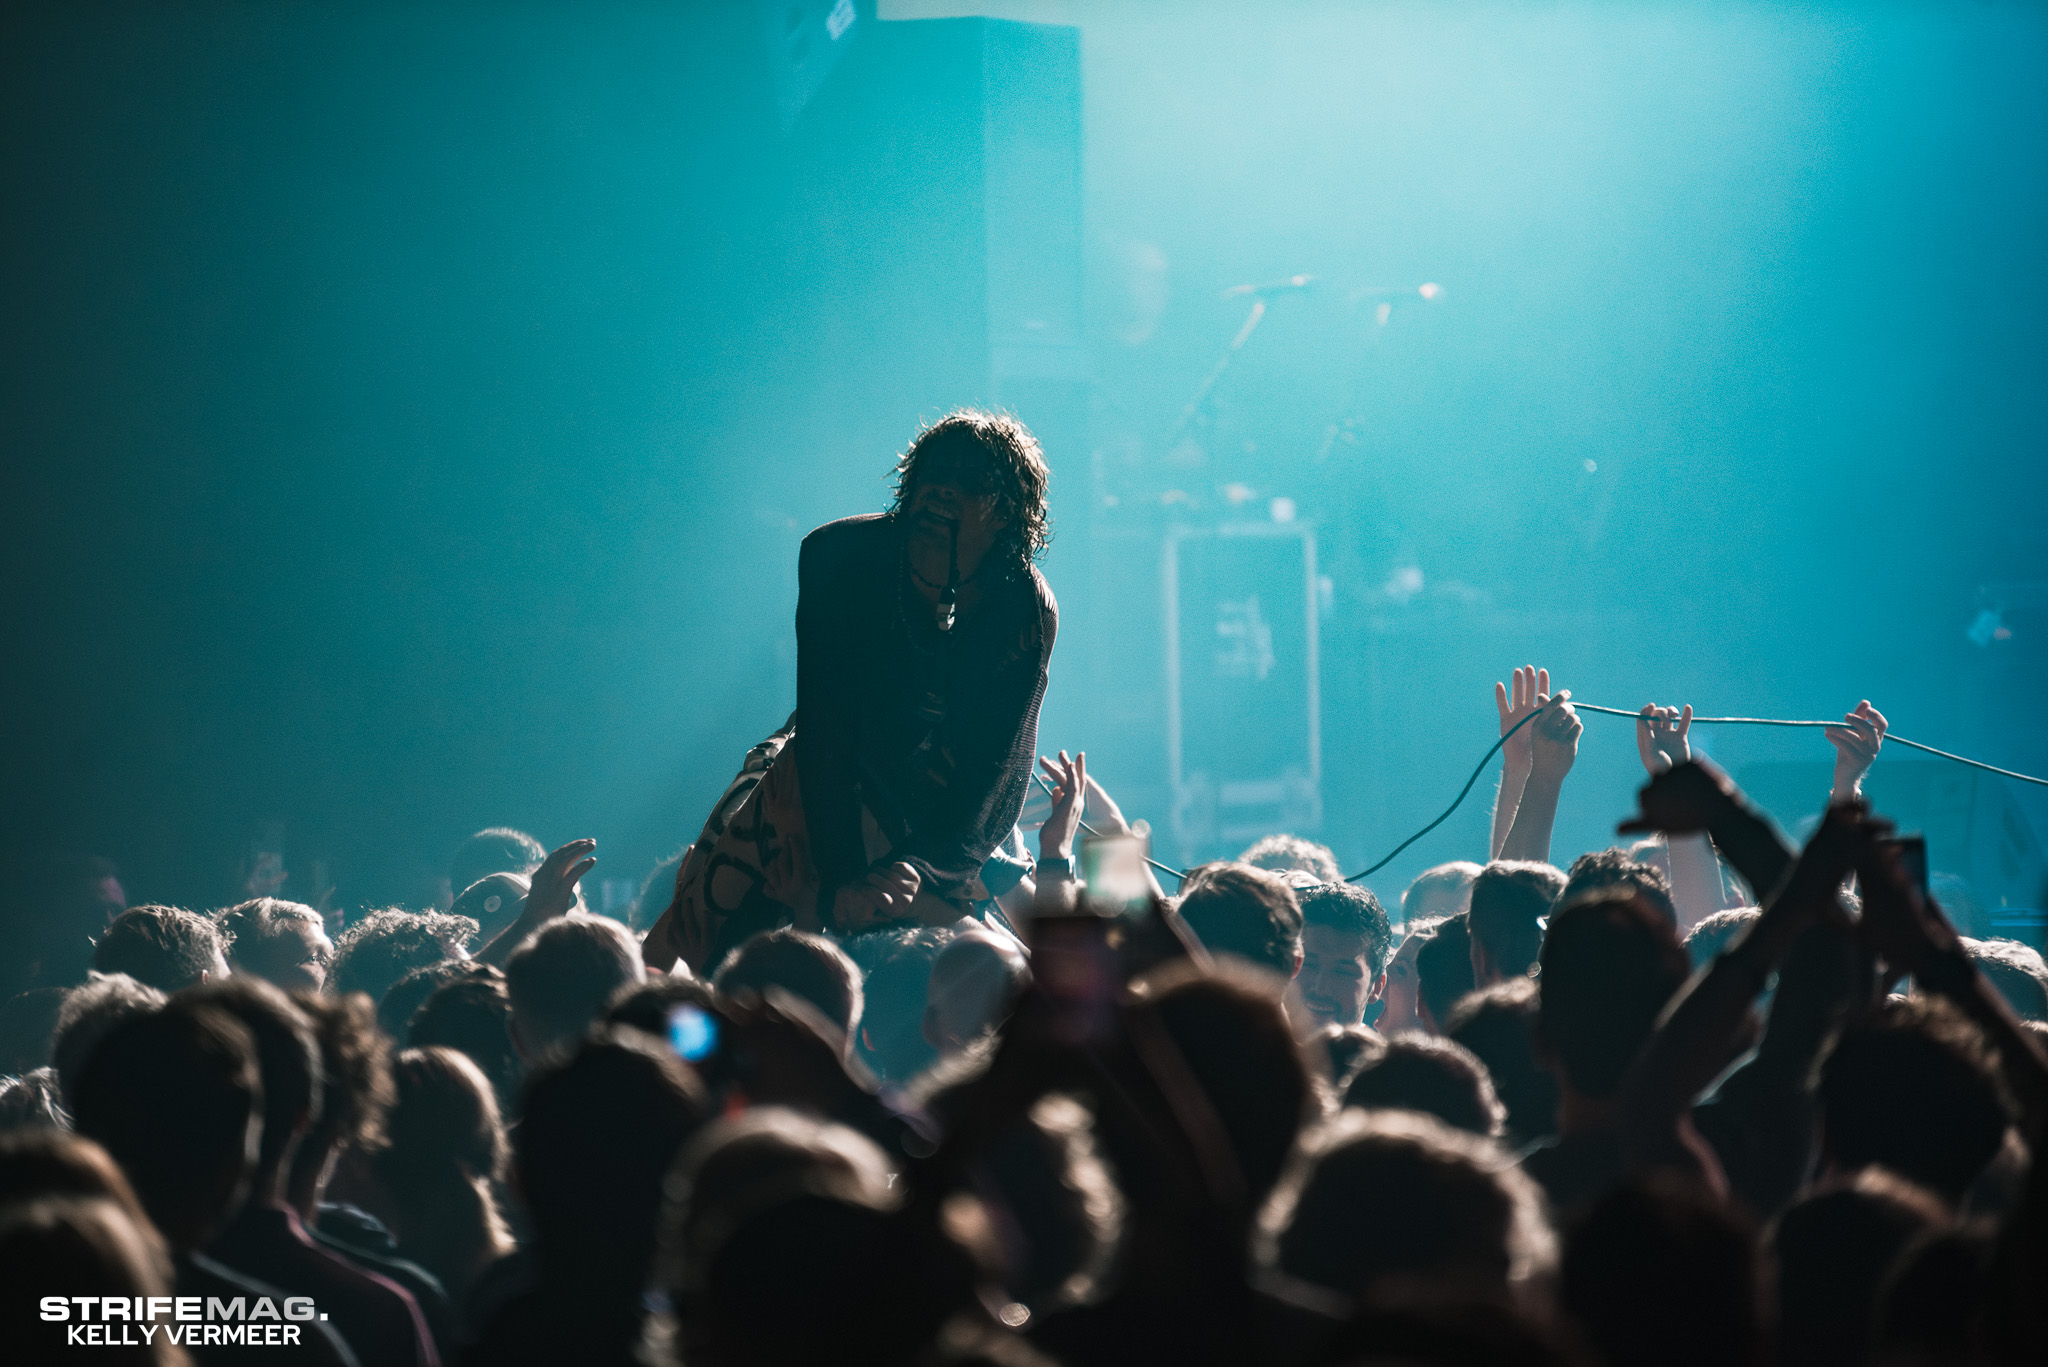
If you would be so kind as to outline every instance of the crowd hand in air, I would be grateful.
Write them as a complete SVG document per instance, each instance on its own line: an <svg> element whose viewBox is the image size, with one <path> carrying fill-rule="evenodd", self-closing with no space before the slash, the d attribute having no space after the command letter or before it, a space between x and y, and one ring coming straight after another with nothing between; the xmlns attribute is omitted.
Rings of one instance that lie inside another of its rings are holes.
<svg viewBox="0 0 2048 1367"><path fill-rule="evenodd" d="M1053 787L1052 807L1039 831L1039 861L1072 859L1075 840L1088 798L1090 783L1086 772L1085 752L1077 752L1072 760L1063 749L1055 760L1041 756L1039 761Z"/></svg>
<svg viewBox="0 0 2048 1367"><path fill-rule="evenodd" d="M1537 706L1548 710L1546 714L1524 729L1532 733L1531 779L1561 783L1575 762L1578 741L1584 730L1583 723L1569 703L1570 690L1562 690L1554 696L1538 693Z"/></svg>
<svg viewBox="0 0 2048 1367"><path fill-rule="evenodd" d="M1526 665L1513 670L1511 686L1496 682L1495 697L1502 735L1507 737L1502 750L1504 768L1526 774L1532 763L1531 742L1534 723L1510 734L1516 725L1540 706L1539 698L1547 697L1550 687L1549 670Z"/></svg>
<svg viewBox="0 0 2048 1367"><path fill-rule="evenodd" d="M1719 866L1705 838L1681 835L1667 840L1674 907L1678 914L1681 935L1720 908L1723 892ZM1692 757L1688 738L1692 715L1690 703L1678 709L1646 703L1638 716L1636 731L1639 753L1646 771L1652 778L1689 763Z"/></svg>
<svg viewBox="0 0 2048 1367"><path fill-rule="evenodd" d="M576 906L578 883L595 865L595 839L576 839L552 851L531 876L529 889L518 916L475 957L501 966L512 951L548 922L566 914Z"/></svg>
<svg viewBox="0 0 2048 1367"><path fill-rule="evenodd" d="M1689 703L1681 709L1646 703L1639 714L1636 730L1639 753L1646 770L1652 777L1691 760L1688 736L1692 717L1692 709Z"/></svg>
<svg viewBox="0 0 2048 1367"><path fill-rule="evenodd" d="M862 881L839 888L834 897L834 919L841 928L850 929L908 917L921 885L921 875L914 865L897 860L870 871Z"/></svg>
<svg viewBox="0 0 2048 1367"><path fill-rule="evenodd" d="M1855 711L1845 714L1844 725L1827 727L1824 733L1837 752L1830 802L1848 801L1859 793L1862 779L1878 757L1887 728L1886 718L1866 699L1859 702Z"/></svg>
<svg viewBox="0 0 2048 1367"><path fill-rule="evenodd" d="M1583 724L1569 703L1569 689L1553 694L1537 691L1534 710L1541 713L1523 729L1531 736L1531 761L1527 781L1509 827L1496 853L1497 858L1548 862L1557 806L1563 782L1574 762Z"/></svg>
<svg viewBox="0 0 2048 1367"><path fill-rule="evenodd" d="M1502 778L1494 815L1490 847L1491 857L1498 857L1511 827L1531 768L1534 721L1516 728L1539 707L1538 697L1549 692L1550 683L1548 670L1526 665L1513 670L1510 685L1496 682L1494 693L1502 737Z"/></svg>
<svg viewBox="0 0 2048 1367"><path fill-rule="evenodd" d="M1892 969L1910 972L1918 989L1945 998L1984 1032L2022 1109L2022 1130L2039 1153L2048 1119L2048 1052L2019 1021L1999 990L1980 972L1939 905L1920 891L1888 837L1892 829L1886 822L1865 822L1865 839L1856 853L1856 869L1864 910L1858 926L1867 946Z"/></svg>

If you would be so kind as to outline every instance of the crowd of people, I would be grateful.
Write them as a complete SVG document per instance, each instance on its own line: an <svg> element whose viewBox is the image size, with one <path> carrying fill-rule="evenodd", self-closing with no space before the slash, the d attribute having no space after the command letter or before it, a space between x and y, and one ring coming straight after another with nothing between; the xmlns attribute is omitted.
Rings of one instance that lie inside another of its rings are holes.
<svg viewBox="0 0 2048 1367"><path fill-rule="evenodd" d="M447 909L367 911L338 927L314 907L263 897L210 913L127 901L110 865L76 866L9 920L0 961L13 980L0 1029L0 1237L11 1360L54 1358L72 1342L155 1363L229 1361L253 1351L327 1363L1040 1364L1990 1364L2048 1360L2048 969L2030 947L1958 935L1859 788L1885 730L1867 702L1843 720L1828 814L1800 850L1687 744L1687 711L1645 707L1636 731L1648 779L1624 845L1552 863L1551 828L1581 732L1566 695L1533 668L1498 688L1504 762L1488 860L1440 864L1384 903L1310 840L1282 835L1111 904L1074 878L1083 816L1110 843L1135 833L1081 756L1042 760L1050 807L996 849L958 920L880 915L851 933L793 909L695 964L646 931L686 879L687 857L656 869L635 926L587 912L577 889L595 846L485 830L456 854Z"/></svg>

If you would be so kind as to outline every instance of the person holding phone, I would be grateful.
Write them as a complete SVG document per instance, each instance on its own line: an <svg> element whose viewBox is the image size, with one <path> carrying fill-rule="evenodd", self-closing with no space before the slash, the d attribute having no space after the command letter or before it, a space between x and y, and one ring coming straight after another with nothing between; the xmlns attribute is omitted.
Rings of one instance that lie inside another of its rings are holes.
<svg viewBox="0 0 2048 1367"><path fill-rule="evenodd" d="M1035 564L1048 540L1047 467L1036 438L1012 417L962 409L925 428L898 462L896 497L888 511L831 522L806 536L799 557L797 711L781 729L754 749L679 872L675 897L644 943L647 964L664 969L680 958L701 970L748 933L780 924L843 932L891 922L949 923L986 898L979 870L1018 819L1036 750L1037 717L1057 627L1057 603Z"/></svg>

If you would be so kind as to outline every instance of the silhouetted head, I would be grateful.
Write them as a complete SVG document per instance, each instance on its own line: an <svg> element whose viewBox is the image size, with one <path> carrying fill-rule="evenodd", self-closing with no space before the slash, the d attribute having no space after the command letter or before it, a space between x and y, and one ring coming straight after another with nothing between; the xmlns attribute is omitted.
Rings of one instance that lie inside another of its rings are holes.
<svg viewBox="0 0 2048 1367"><path fill-rule="evenodd" d="M985 555L1009 573L1021 573L1048 547L1051 531L1048 503L1049 470L1038 442L1021 422L1007 415L962 408L925 427L898 461L896 494L889 513L915 537L926 524L941 537L953 526L960 527L964 569L971 535L990 538Z"/></svg>
<svg viewBox="0 0 2048 1367"><path fill-rule="evenodd" d="M1254 1256L1262 1268L1362 1304L1397 1291L1427 1288L1436 1294L1512 1299L1555 1262L1554 1240L1536 1187L1494 1144L1418 1112L1345 1110L1305 1137L1260 1218Z"/></svg>
<svg viewBox="0 0 2048 1367"><path fill-rule="evenodd" d="M187 994L187 999L212 1006L236 1017L250 1031L256 1045L263 1098L262 1127L255 1178L257 1198L269 1197L274 1179L299 1140L318 1121L323 1097L320 1046L308 1014L276 987L258 978L237 976L219 984L211 984Z"/></svg>
<svg viewBox="0 0 2048 1367"><path fill-rule="evenodd" d="M1487 865L1472 883L1468 916L1475 983L1484 987L1508 978L1527 976L1539 958L1543 936L1542 922L1565 883L1564 874L1545 862L1497 860Z"/></svg>
<svg viewBox="0 0 2048 1367"><path fill-rule="evenodd" d="M1556 899L1556 906L1561 907L1600 891L1619 889L1640 891L1648 905L1662 914L1676 927L1677 918L1668 875L1657 865L1636 859L1619 847L1580 854L1567 871L1565 886Z"/></svg>
<svg viewBox="0 0 2048 1367"><path fill-rule="evenodd" d="M549 923L518 948L507 961L504 975L512 1009L512 1037L529 1066L553 1047L570 1042L601 1017L609 1002L621 989L644 980L646 973L632 934L617 922L599 917L572 914Z"/></svg>
<svg viewBox="0 0 2048 1367"><path fill-rule="evenodd" d="M1995 985L2016 1014L2026 1020L2048 1020L2048 965L2039 951L2019 941L2007 938L1981 940L1963 937L1962 943L1979 970Z"/></svg>
<svg viewBox="0 0 2048 1367"><path fill-rule="evenodd" d="M436 989L413 1015L406 1042L411 1047L445 1046L466 1054L492 1084L502 1111L510 1112L524 1068L511 1035L512 1008L504 973L494 969L453 979Z"/></svg>
<svg viewBox="0 0 2048 1367"><path fill-rule="evenodd" d="M451 857L448 873L451 894L458 897L479 880L493 873L531 874L545 860L547 851L534 836L510 827L495 827L479 831L465 840Z"/></svg>
<svg viewBox="0 0 2048 1367"><path fill-rule="evenodd" d="M391 1109L385 1113L385 1144L373 1159L377 1179L402 1206L427 1207L446 1189L496 1181L506 1169L506 1130L498 1112L498 1099L485 1075L462 1053L433 1045L424 1049L407 1049L391 1062Z"/></svg>
<svg viewBox="0 0 2048 1367"><path fill-rule="evenodd" d="M1192 870L1178 905L1181 918L1211 954L1235 956L1290 979L1298 969L1302 958L1302 915L1297 894L1281 875L1238 863L1214 863Z"/></svg>
<svg viewBox="0 0 2048 1367"><path fill-rule="evenodd" d="M118 1203L101 1197L58 1196L41 1198L0 1208L0 1280L17 1289L60 1287L65 1295L116 1298L133 1305L159 1297L167 1310L173 1279L171 1263L161 1241ZM65 1361L68 1332L77 1324L43 1323L30 1319L11 1335L21 1361ZM144 1342L142 1334L127 1335L125 1326L108 1335L117 1346L127 1339L135 1348L113 1347L114 1360L172 1365L191 1360L160 1331Z"/></svg>
<svg viewBox="0 0 2048 1367"><path fill-rule="evenodd" d="M62 1129L37 1128L0 1131L0 1209L45 1196L105 1198L123 1207L153 1239L157 1235L125 1174L101 1145L86 1136Z"/></svg>
<svg viewBox="0 0 2048 1367"><path fill-rule="evenodd" d="M1012 938L978 930L957 935L940 953L931 968L922 1027L926 1039L942 1054L956 1054L983 1039L1002 1022L1017 994L1030 978L1025 956Z"/></svg>
<svg viewBox="0 0 2048 1367"><path fill-rule="evenodd" d="M849 1038L860 1028L865 1006L860 970L839 946L817 934L786 927L753 935L731 952L711 979L712 987L728 996L778 987L815 1007L826 1021Z"/></svg>
<svg viewBox="0 0 2048 1367"><path fill-rule="evenodd" d="M1507 980L1469 995L1453 1010L1446 1035L1470 1051L1485 1066L1500 1100L1506 1109L1508 1129L1515 1140L1526 1142L1555 1133L1558 1094L1556 1077L1540 1063L1535 1044L1540 992L1536 982L1526 977Z"/></svg>
<svg viewBox="0 0 2048 1367"><path fill-rule="evenodd" d="M1263 837L1239 855L1236 862L1278 873L1296 872L1309 875L1315 883L1336 883L1342 880L1343 874L1334 854L1328 847L1300 836L1282 833Z"/></svg>
<svg viewBox="0 0 2048 1367"><path fill-rule="evenodd" d="M72 1108L77 1131L97 1141L124 1171L151 1220L177 1251L197 1247L239 1207L256 1161L263 1105L255 1039L235 1016L208 1004L176 1001L161 1010L125 1021L98 1043L80 1072Z"/></svg>
<svg viewBox="0 0 2048 1367"><path fill-rule="evenodd" d="M869 931L850 937L843 947L862 975L862 1008L858 1027L852 1034L855 1052L881 1080L898 1085L906 1083L937 1061L938 1051L926 1037L924 1027L933 967L944 949L958 934L952 927L916 927Z"/></svg>
<svg viewBox="0 0 2048 1367"><path fill-rule="evenodd" d="M474 919L442 913L421 913L392 908L372 912L347 926L339 938L328 988L338 994L362 992L378 1003L397 981L414 969L464 956L479 927Z"/></svg>
<svg viewBox="0 0 2048 1367"><path fill-rule="evenodd" d="M1690 1184L1667 1177L1629 1180L1600 1198L1568 1234L1561 1272L1561 1299L1611 1367L1740 1367L1765 1361L1770 1310L1756 1251L1756 1230L1724 1202Z"/></svg>
<svg viewBox="0 0 2048 1367"><path fill-rule="evenodd" d="M1230 1152L1214 1156L1233 1172L1242 1189L1211 1193L1224 1206L1242 1209L1247 1219L1276 1181L1299 1132L1318 1110L1309 1064L1281 1006L1281 980L1257 968L1224 960L1207 972L1180 961L1139 979L1127 1029L1171 1049L1171 1056L1156 1065L1184 1073L1199 1088L1217 1136Z"/></svg>
<svg viewBox="0 0 2048 1367"><path fill-rule="evenodd" d="M100 936L93 951L92 968L101 973L121 973L169 994L210 979L226 978L228 972L221 935L210 919L195 912L165 906L140 906L119 914Z"/></svg>
<svg viewBox="0 0 2048 1367"><path fill-rule="evenodd" d="M60 1008L52 1041L53 1062L62 1092L68 1098L88 1057L101 1039L126 1020L160 1010L168 999L165 993L124 974L92 974L86 983L68 991Z"/></svg>
<svg viewBox="0 0 2048 1367"><path fill-rule="evenodd" d="M1538 1045L1562 1082L1589 1098L1607 1098L1617 1093L1624 1075L1649 1038L1658 1014L1689 977L1689 965L1670 918L1648 896L1633 888L1613 887L1575 900L1568 897L1551 918L1542 950Z"/></svg>
<svg viewBox="0 0 2048 1367"><path fill-rule="evenodd" d="M1458 1002L1476 987L1472 966L1469 925L1467 915L1457 915L1439 923L1419 945L1415 959L1418 1016L1424 1028L1440 1032Z"/></svg>
<svg viewBox="0 0 2048 1367"><path fill-rule="evenodd" d="M702 1082L673 1054L639 1030L603 1026L529 1078L514 1146L515 1173L530 1213L545 1281L592 1288L606 1296L638 1297L653 1254L663 1178L685 1139L708 1115Z"/></svg>
<svg viewBox="0 0 2048 1367"><path fill-rule="evenodd" d="M890 1364L919 1360L942 1324L974 1302L975 1268L964 1252L920 1213L902 1211L899 1195L889 1187L887 1162L869 1141L837 1125L770 1110L720 1125L677 1166L671 1245L677 1252L668 1277L686 1359L767 1367L805 1367L813 1363Z"/></svg>
<svg viewBox="0 0 2048 1367"><path fill-rule="evenodd" d="M1775 1221L1766 1239L1776 1259L1779 1318L1779 1361L1826 1367L1848 1367L1864 1362L1874 1325L1880 1287L1888 1270L1913 1240L1946 1224L1946 1213L1937 1197L1881 1169L1867 1169L1849 1182L1826 1185L1792 1203Z"/></svg>
<svg viewBox="0 0 2048 1367"><path fill-rule="evenodd" d="M1471 861L1452 861L1431 867L1418 876L1404 889L1401 899L1401 918L1405 928L1412 933L1417 922L1462 914L1468 910L1471 886L1483 866Z"/></svg>
<svg viewBox="0 0 2048 1367"><path fill-rule="evenodd" d="M1693 926L1683 940L1690 963L1695 970L1703 967L1733 944L1737 936L1761 916L1758 907L1738 907L1713 912Z"/></svg>
<svg viewBox="0 0 2048 1367"><path fill-rule="evenodd" d="M1448 1039L1406 1031L1387 1040L1384 1048L1364 1062L1347 1084L1341 1103L1347 1107L1404 1109L1427 1113L1458 1129L1489 1139L1498 1139L1503 1132L1505 1113L1484 1065L1464 1047Z"/></svg>
<svg viewBox="0 0 2048 1367"><path fill-rule="evenodd" d="M336 952L320 912L303 904L266 897L248 901L215 913L214 920L227 943L228 962L235 974L255 976L289 992L318 993L323 989Z"/></svg>
<svg viewBox="0 0 2048 1367"><path fill-rule="evenodd" d="M1987 1041L1973 1024L1939 999L1908 997L1887 1001L1847 1023L1818 1067L1816 1085L1822 1152L1827 1164L1842 1174L1878 1164L1957 1202L2001 1147L2013 1112Z"/></svg>
<svg viewBox="0 0 2048 1367"><path fill-rule="evenodd" d="M434 993L445 984L472 976L495 976L502 980L502 973L495 966L464 958L442 960L409 971L392 985L377 1003L377 1022L388 1038L402 1045L408 1041L412 1021L417 1012Z"/></svg>

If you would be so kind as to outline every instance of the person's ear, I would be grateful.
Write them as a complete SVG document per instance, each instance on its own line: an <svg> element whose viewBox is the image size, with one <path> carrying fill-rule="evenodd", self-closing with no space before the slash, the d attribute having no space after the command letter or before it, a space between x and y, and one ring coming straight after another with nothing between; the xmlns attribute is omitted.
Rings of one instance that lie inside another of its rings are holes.
<svg viewBox="0 0 2048 1367"><path fill-rule="evenodd" d="M1374 975L1366 1000L1368 1006L1382 999L1388 986L1389 976L1385 971Z"/></svg>
<svg viewBox="0 0 2048 1367"><path fill-rule="evenodd" d="M1291 980L1298 977L1305 961L1305 954L1302 946L1298 941L1293 948L1293 965L1289 976Z"/></svg>

